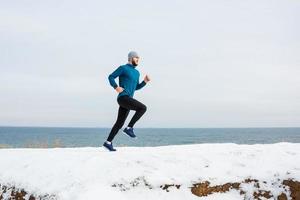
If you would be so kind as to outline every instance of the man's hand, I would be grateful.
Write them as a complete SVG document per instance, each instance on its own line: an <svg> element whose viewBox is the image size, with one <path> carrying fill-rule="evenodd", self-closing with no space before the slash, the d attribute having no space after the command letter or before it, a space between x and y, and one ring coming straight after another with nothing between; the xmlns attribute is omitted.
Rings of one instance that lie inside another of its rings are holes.
<svg viewBox="0 0 300 200"><path fill-rule="evenodd" d="M118 86L115 90L119 93L121 93L124 89L123 88Z"/></svg>
<svg viewBox="0 0 300 200"><path fill-rule="evenodd" d="M150 81L150 78L147 74L144 78L144 80L146 83Z"/></svg>

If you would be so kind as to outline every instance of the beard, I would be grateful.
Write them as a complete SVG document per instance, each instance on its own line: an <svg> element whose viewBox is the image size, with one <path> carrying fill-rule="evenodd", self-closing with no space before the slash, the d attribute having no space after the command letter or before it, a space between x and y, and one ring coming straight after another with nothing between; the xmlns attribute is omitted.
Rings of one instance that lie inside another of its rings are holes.
<svg viewBox="0 0 300 200"><path fill-rule="evenodd" d="M134 66L138 66L138 63L133 60L132 61L132 65Z"/></svg>

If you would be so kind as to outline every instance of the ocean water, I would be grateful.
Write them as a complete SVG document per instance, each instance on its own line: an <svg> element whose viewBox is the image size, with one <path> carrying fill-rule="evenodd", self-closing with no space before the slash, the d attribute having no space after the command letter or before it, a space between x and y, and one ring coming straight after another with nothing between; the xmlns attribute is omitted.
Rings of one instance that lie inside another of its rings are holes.
<svg viewBox="0 0 300 200"><path fill-rule="evenodd" d="M300 128L135 128L135 132L138 137L137 139L130 138L122 133L122 128L116 136L113 142L115 146L152 146L175 145L189 144L212 143L226 143L249 144L260 144L284 142L300 143ZM53 147L54 144L59 147L97 147L101 146L109 134L110 128L83 128L39 127L0 127L0 147L18 148L39 146L39 144L46 144L47 147Z"/></svg>

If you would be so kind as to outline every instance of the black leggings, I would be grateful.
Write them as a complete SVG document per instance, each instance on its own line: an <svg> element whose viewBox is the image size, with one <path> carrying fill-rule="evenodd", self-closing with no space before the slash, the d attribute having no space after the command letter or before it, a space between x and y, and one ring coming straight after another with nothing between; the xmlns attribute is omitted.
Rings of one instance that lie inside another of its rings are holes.
<svg viewBox="0 0 300 200"><path fill-rule="evenodd" d="M141 117L146 111L147 107L142 103L133 98L130 97L126 95L125 95L118 98L117 101L120 106L119 107L117 120L112 128L107 140L107 141L111 142L115 136L122 127L123 126L128 115L130 110L134 110L136 111L128 125L129 127L133 127L134 125Z"/></svg>

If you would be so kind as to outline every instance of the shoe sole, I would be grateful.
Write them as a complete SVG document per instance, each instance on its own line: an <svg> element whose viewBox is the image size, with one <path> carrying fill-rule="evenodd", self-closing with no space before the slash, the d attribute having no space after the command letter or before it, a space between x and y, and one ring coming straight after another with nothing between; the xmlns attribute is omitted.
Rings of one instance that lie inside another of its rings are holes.
<svg viewBox="0 0 300 200"><path fill-rule="evenodd" d="M110 152L113 152L117 150L112 151L106 147L104 146L102 146L103 148Z"/></svg>
<svg viewBox="0 0 300 200"><path fill-rule="evenodd" d="M124 134L129 137L133 139L137 139L137 136L133 137L129 136L126 132L122 131L123 133Z"/></svg>

